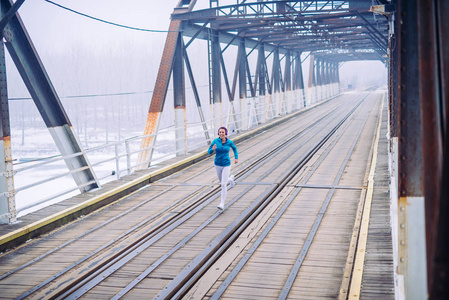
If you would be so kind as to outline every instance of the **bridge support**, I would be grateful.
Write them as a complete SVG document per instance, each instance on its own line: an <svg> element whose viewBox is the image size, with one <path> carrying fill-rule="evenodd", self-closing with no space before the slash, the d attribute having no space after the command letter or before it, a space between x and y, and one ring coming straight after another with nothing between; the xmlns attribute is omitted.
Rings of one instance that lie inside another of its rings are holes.
<svg viewBox="0 0 449 300"><path fill-rule="evenodd" d="M184 62L184 54L182 38L182 34L180 33L177 39L175 49L173 67L173 78L175 122L176 155L182 155L186 153L187 149L186 142L187 144L187 135L186 112L185 89Z"/></svg>
<svg viewBox="0 0 449 300"><path fill-rule="evenodd" d="M0 132L1 136L0 145L0 159L2 159L0 166L0 223L12 223L16 221L16 212L15 197L13 164L10 132L9 111L6 76L5 54L3 41L0 47L0 115L1 119L0 126Z"/></svg>
<svg viewBox="0 0 449 300"><path fill-rule="evenodd" d="M323 100L324 99L324 95L323 70L323 61L321 58L317 57L316 58L316 80L317 96L316 101L319 102Z"/></svg>
<svg viewBox="0 0 449 300"><path fill-rule="evenodd" d="M292 91L291 66L291 55L289 51L285 56L284 81L284 102L285 112L287 113L291 113L293 109L292 96Z"/></svg>
<svg viewBox="0 0 449 300"><path fill-rule="evenodd" d="M295 99L295 103L298 105L294 109L298 109L306 106L306 97L305 92L303 75L301 57L301 53L299 52L295 52L294 66L293 87Z"/></svg>
<svg viewBox="0 0 449 300"><path fill-rule="evenodd" d="M279 117L282 113L282 108L280 90L280 71L279 50L275 49L273 53L272 79L272 98L274 111L274 115Z"/></svg>
<svg viewBox="0 0 449 300"><path fill-rule="evenodd" d="M308 57L310 58L309 71L308 87L307 96L307 106L315 102L316 92L316 86L315 67L315 59L313 54Z"/></svg>
<svg viewBox="0 0 449 300"><path fill-rule="evenodd" d="M263 122L265 122L270 118L271 100L270 95L267 95L267 75L266 64L264 44L262 42L258 49L258 55L256 71L256 77L258 81L258 91L259 99L263 104Z"/></svg>
<svg viewBox="0 0 449 300"><path fill-rule="evenodd" d="M448 84L449 46L447 35L449 28L445 19L449 10L448 1L397 0L396 28L395 26L396 43L390 43L390 57L397 58L398 64L390 65L393 75L398 74L398 81L389 80L394 90L390 92L391 127L390 125L391 143L394 151L397 143L397 153L392 153L393 158L397 157L397 172L392 174L398 179L398 194L395 200L398 204L398 229L399 233L398 250L399 255L398 274L404 279L406 299L446 299L449 294L448 278L449 272L449 244L447 239L449 223L448 189L449 165L447 124L448 106L447 88Z"/></svg>
<svg viewBox="0 0 449 300"><path fill-rule="evenodd" d="M70 121L50 80L24 27L16 13L4 27L2 35L5 40L7 48L16 66L39 111L70 171L80 191L83 192L99 187L99 183L91 167L85 154L82 153L82 149L75 133L72 128ZM7 0L1 0L1 13L3 19L11 8L11 3Z"/></svg>
<svg viewBox="0 0 449 300"><path fill-rule="evenodd" d="M240 111L239 116L240 122L236 122L240 128L247 128L251 120L248 119L247 122L244 122L248 116L247 111L248 106L254 105L254 103L248 103L247 96L247 75L246 77L247 69L247 65L245 45L243 40L239 43L238 50L238 54L236 65L236 72L238 72L239 82L239 101ZM242 123L246 123L246 126Z"/></svg>
<svg viewBox="0 0 449 300"><path fill-rule="evenodd" d="M217 132L219 127L223 126L222 96L221 85L221 70L220 63L221 51L219 37L219 32L211 30L210 33L210 45L211 49L210 54L210 85L212 106L212 110L214 113L214 132Z"/></svg>

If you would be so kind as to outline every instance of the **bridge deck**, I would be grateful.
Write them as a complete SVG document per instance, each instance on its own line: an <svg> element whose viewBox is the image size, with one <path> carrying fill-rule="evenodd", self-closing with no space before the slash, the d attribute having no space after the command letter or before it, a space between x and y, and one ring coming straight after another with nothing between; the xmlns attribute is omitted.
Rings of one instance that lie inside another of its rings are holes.
<svg viewBox="0 0 449 300"><path fill-rule="evenodd" d="M387 142L385 136L387 128L386 108L382 92L362 95L348 94L311 109L285 117L254 131L231 137L239 148L240 162L232 167L238 184L229 191L225 211L216 210L219 199L219 188L213 166L213 158L201 151L184 158L178 158L152 169L138 173L108 185L98 191L78 196L25 217L17 224L0 226L0 240L5 248L57 225L107 203L111 204L59 229L2 254L0 258L0 276L1 298L63 296L57 293L87 272L93 272L89 280L80 284L70 295L103 298L126 296L168 298L171 290L181 290L188 279L193 281L190 289L180 292L187 298L258 298L345 298L359 292L362 298L394 299L393 261L389 211ZM323 131L333 133L318 146ZM346 119L335 125L346 114ZM133 249L122 254L122 249ZM110 264L103 269L95 268ZM199 272L204 265L208 268Z"/></svg>

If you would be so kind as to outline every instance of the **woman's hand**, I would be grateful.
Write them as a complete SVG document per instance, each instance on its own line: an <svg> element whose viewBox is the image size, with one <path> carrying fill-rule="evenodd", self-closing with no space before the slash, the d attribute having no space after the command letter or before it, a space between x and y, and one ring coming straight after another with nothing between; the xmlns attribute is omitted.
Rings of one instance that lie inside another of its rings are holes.
<svg viewBox="0 0 449 300"><path fill-rule="evenodd" d="M217 146L215 143L212 148L214 151L216 150Z"/></svg>
<svg viewBox="0 0 449 300"><path fill-rule="evenodd" d="M238 159L235 159L234 163L237 164L238 163Z"/></svg>

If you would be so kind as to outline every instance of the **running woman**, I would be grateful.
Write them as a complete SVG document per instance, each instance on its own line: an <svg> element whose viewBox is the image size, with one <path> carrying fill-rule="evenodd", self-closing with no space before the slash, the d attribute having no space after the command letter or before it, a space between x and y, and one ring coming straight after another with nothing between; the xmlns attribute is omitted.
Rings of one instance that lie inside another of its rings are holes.
<svg viewBox="0 0 449 300"><path fill-rule="evenodd" d="M229 182L231 189L235 184L234 179L234 175L229 176L231 168L231 162L229 154L230 149L232 148L235 158L234 163L237 164L238 162L238 154L237 149L235 145L231 140L227 138L227 131L226 127L220 127L218 131L219 137L213 140L208 150L208 154L213 154L215 150L216 155L214 162L216 171L218 178L221 183L221 201L217 208L224 211L224 205L227 193L227 185Z"/></svg>

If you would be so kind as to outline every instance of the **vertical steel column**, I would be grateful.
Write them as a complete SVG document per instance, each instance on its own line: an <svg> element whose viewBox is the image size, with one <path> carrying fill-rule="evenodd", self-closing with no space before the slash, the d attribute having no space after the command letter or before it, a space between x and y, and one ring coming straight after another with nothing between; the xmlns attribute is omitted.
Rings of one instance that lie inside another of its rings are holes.
<svg viewBox="0 0 449 300"><path fill-rule="evenodd" d="M239 85L239 98L242 100L247 98L247 92L246 71L246 57L245 44L244 40L241 40L238 47L238 63Z"/></svg>
<svg viewBox="0 0 449 300"><path fill-rule="evenodd" d="M336 63L335 61L331 61L330 64L330 74L331 92L331 96L334 96L336 93Z"/></svg>
<svg viewBox="0 0 449 300"><path fill-rule="evenodd" d="M424 187L425 213L427 264L428 283L429 290L433 290L434 282L442 279L433 276L435 263L439 264L440 260L434 260L436 252L436 242L438 235L447 231L440 232L438 225L441 217L448 217L447 213L441 208L442 202L449 201L449 199L441 199L441 186L444 184L442 180L443 176L443 128L442 109L441 104L443 104L440 85L442 77L439 67L439 57L437 31L437 26L435 1L431 1L419 0L417 9L418 13L418 35L419 37L418 44L420 80L420 96L422 116L422 144L423 166L422 172ZM447 259L449 256L445 253L441 258L445 257ZM448 292L449 287L443 287ZM449 279L446 279L446 285ZM446 297L449 296L446 292Z"/></svg>
<svg viewBox="0 0 449 300"><path fill-rule="evenodd" d="M295 92L295 96L297 94L297 90L299 89L300 82L299 84L299 76L300 78L299 69L301 60L299 52L297 52L295 51L293 55L294 56L293 60L292 79L292 87ZM299 63L298 65L298 61L299 59ZM300 100L298 99L297 99L298 101Z"/></svg>
<svg viewBox="0 0 449 300"><path fill-rule="evenodd" d="M6 73L5 56L5 52L3 43L2 41L0 49L0 115L1 119L0 126L0 132L1 136L0 145L0 157L2 160L0 164L0 223L11 223L16 221L16 211L15 196L12 155L9 114Z"/></svg>
<svg viewBox="0 0 449 300"><path fill-rule="evenodd" d="M440 115L441 119L443 147L442 182L439 207L437 208L439 212L439 221L437 225L436 248L434 257L435 269L433 273L433 290L431 288L430 299L447 299L449 296L449 287L448 283L449 273L449 200L449 166L449 67L449 22L446 20L449 13L449 2L445 0L435 0L436 7L436 11L435 15L437 24L438 50L438 59L440 90Z"/></svg>
<svg viewBox="0 0 449 300"><path fill-rule="evenodd" d="M323 100L327 98L327 63L325 59L322 59L321 64L322 85L323 86L322 91L322 98Z"/></svg>
<svg viewBox="0 0 449 300"><path fill-rule="evenodd" d="M213 98L212 100L214 112L214 119L215 131L217 131L219 127L223 125L222 101L221 82L221 73L220 58L221 52L219 38L219 32L211 30L211 55L212 89L212 94Z"/></svg>
<svg viewBox="0 0 449 300"><path fill-rule="evenodd" d="M326 97L326 84L327 86L326 77L326 60L323 58L321 58L320 62L320 66L321 72L320 70L321 78L321 86L322 84L321 93L321 97L323 101Z"/></svg>
<svg viewBox="0 0 449 300"><path fill-rule="evenodd" d="M292 89L292 85L291 66L291 55L289 51L285 56L285 73L284 77L285 89L287 91L291 91Z"/></svg>
<svg viewBox="0 0 449 300"><path fill-rule="evenodd" d="M323 73L324 91L324 96L326 99L329 98L330 94L329 93L329 70L328 65L329 67L329 63L327 59L323 59Z"/></svg>
<svg viewBox="0 0 449 300"><path fill-rule="evenodd" d="M328 97L331 97L333 95L332 90L332 61L328 60L327 59L326 66L326 72L327 84L328 88L327 89L327 93Z"/></svg>
<svg viewBox="0 0 449 300"><path fill-rule="evenodd" d="M245 128L249 127L242 124L249 124L250 120L246 119L248 118L247 107L248 109L247 100L247 85L246 62L247 64L245 46L244 40L241 40L238 47L238 65L239 91L240 116L240 127Z"/></svg>
<svg viewBox="0 0 449 300"><path fill-rule="evenodd" d="M263 118L262 122L266 122L269 115L268 109L267 109L266 86L266 80L265 75L266 77L265 62L265 54L264 45L265 44L261 43L258 48L258 54L256 70L256 74L257 78L258 86L259 87L255 86L255 89L258 88L258 93L259 103L262 102L263 112L262 118Z"/></svg>
<svg viewBox="0 0 449 300"><path fill-rule="evenodd" d="M291 93L292 88L291 67L291 55L290 51L285 55L284 82L285 89L284 92L284 99L286 99L286 112L289 113L292 111L292 91Z"/></svg>
<svg viewBox="0 0 449 300"><path fill-rule="evenodd" d="M426 246L425 240L424 183L422 171L424 167L422 148L423 139L420 94L420 79L422 75L419 68L418 37L419 28L418 23L418 11L417 0L400 0L399 5L400 18L399 23L399 82L400 86L399 93L399 159L398 168L399 176L398 180L399 196L399 260L398 273L404 275L406 294L406 299L427 299Z"/></svg>
<svg viewBox="0 0 449 300"><path fill-rule="evenodd" d="M316 84L315 75L315 58L313 54L309 56L310 60L309 69L308 90L308 97L309 105L314 102L312 100L314 97L314 88Z"/></svg>
<svg viewBox="0 0 449 300"><path fill-rule="evenodd" d="M74 156L73 155L78 153L82 153L82 149L68 117L31 41L17 13L10 20L3 30L3 36L6 41L6 45L11 56L39 111L55 143L63 157L70 156L64 159L66 164L70 171L74 171L72 175L80 191L83 192L99 187L99 183L90 164L85 154ZM11 8L11 3L7 0L1 0L1 16L4 17Z"/></svg>
<svg viewBox="0 0 449 300"><path fill-rule="evenodd" d="M174 100L175 124L176 155L184 155L187 151L186 142L187 144L186 131L186 114L185 91L185 83L184 66L183 62L184 58L184 53L183 46L182 35L181 32L178 36L175 48L173 63L173 78Z"/></svg>
<svg viewBox="0 0 449 300"><path fill-rule="evenodd" d="M317 101L319 101L323 100L322 91L323 91L322 72L322 59L318 57L316 59L316 84L318 92L317 93Z"/></svg>
<svg viewBox="0 0 449 300"><path fill-rule="evenodd" d="M337 88L337 94L339 94L341 90L340 89L340 84L339 69L340 65L337 61L336 67L336 71L335 69L336 74L336 78L337 82L336 80Z"/></svg>
<svg viewBox="0 0 449 300"><path fill-rule="evenodd" d="M279 53L279 49L275 49L273 53L273 57L272 76L272 83L273 89L272 87L273 101L276 109L275 110L275 115L281 115L282 113L281 109L280 88L280 64Z"/></svg>
<svg viewBox="0 0 449 300"><path fill-rule="evenodd" d="M333 95L335 95L339 93L338 84L338 75L337 77L338 71L338 67L339 63L337 61L333 61L332 68L333 87Z"/></svg>
<svg viewBox="0 0 449 300"><path fill-rule="evenodd" d="M300 90L299 93L298 103L302 104L304 108L306 105L306 101L305 90L303 74L301 58L301 54L300 52L296 52L295 73L295 80L296 84L295 86L295 90Z"/></svg>
<svg viewBox="0 0 449 300"><path fill-rule="evenodd" d="M266 77L265 62L265 52L263 43L259 45L258 52L257 67L258 71L255 73L258 73L258 81L259 85L258 92L259 96L265 96L266 92L266 80L265 75Z"/></svg>

